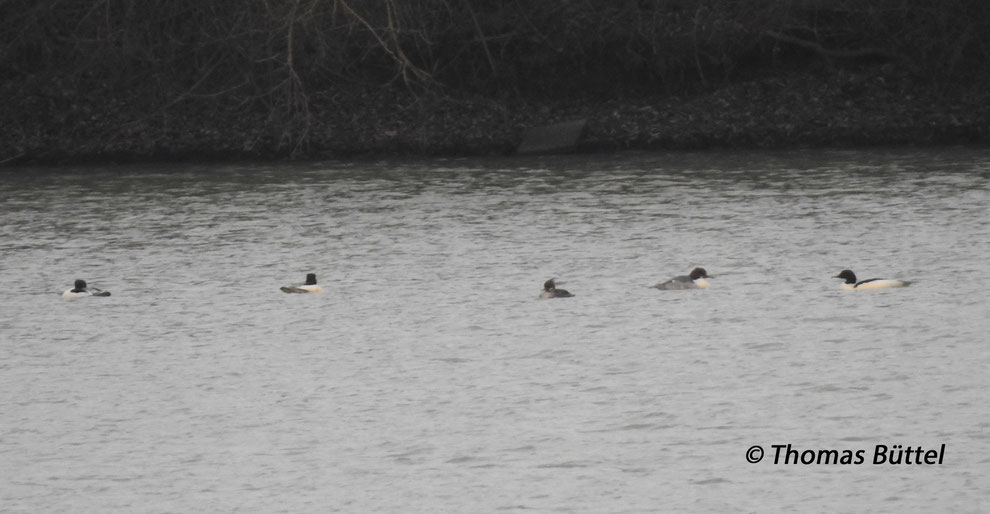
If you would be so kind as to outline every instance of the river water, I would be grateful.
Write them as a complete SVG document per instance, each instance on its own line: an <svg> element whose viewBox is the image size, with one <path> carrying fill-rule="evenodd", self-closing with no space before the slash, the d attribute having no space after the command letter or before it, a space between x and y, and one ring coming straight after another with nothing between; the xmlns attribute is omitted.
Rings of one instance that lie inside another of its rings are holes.
<svg viewBox="0 0 990 514"><path fill-rule="evenodd" d="M0 301L0 504L5 512L759 512L771 511L980 512L990 511L990 407L990 313L987 290L990 273L990 150L942 149L900 150L680 153L461 160L334 162L306 165L187 165L5 170L0 176L0 282L6 291ZM876 445L940 449L942 464L873 464ZM860 274L915 281L908 288L858 292L840 291L835 274L846 267ZM699 265L715 276L708 290L662 291L647 287ZM794 463L807 450L862 451L863 463ZM76 277L113 294L107 298L61 299ZM278 287L302 281L307 271L318 274L323 294L284 295ZM554 276L575 298L538 300L543 281ZM774 463L774 445L789 445L798 457ZM766 452L757 465L746 461L754 444Z"/></svg>

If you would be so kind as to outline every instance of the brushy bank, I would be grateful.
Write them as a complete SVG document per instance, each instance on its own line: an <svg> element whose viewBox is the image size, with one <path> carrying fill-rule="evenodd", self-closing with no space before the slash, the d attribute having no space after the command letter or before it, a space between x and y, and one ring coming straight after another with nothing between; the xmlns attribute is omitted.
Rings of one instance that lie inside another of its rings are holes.
<svg viewBox="0 0 990 514"><path fill-rule="evenodd" d="M412 94L402 89L381 89L313 99L305 140L296 142L283 136L284 127L267 113L193 103L161 113L135 113L126 98L112 97L89 103L32 96L7 108L5 120L18 117L11 110L23 109L17 124L5 123L0 132L7 164L43 163L56 164L177 160L319 159L369 155L497 155L513 153L526 127L582 118L589 120L579 151L646 150L893 145L990 144L990 95L978 87L958 87L951 91L937 91L874 69L863 73L841 73L824 76L798 74L756 79L696 95L628 98L603 101L511 101Z"/></svg>
<svg viewBox="0 0 990 514"><path fill-rule="evenodd" d="M789 2L590 0L563 2L470 2L463 0L296 0L285 2L209 0L178 0L162 3L127 0L9 0L0 6L0 164L193 159L316 159L364 154L474 155L511 153L527 127L580 118L589 120L582 150L874 145L990 142L990 95L984 89L990 74L990 3L974 1L812 0Z"/></svg>

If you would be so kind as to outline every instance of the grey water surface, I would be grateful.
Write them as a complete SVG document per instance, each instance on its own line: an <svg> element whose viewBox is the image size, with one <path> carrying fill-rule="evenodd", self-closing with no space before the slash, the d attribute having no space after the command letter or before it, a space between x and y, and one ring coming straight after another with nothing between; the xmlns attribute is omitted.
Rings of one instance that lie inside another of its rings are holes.
<svg viewBox="0 0 990 514"><path fill-rule="evenodd" d="M562 157L333 162L307 165L180 165L6 170L0 174L0 507L5 512L979 512L990 511L990 358L988 288L990 265L990 149L942 149L586 155ZM864 451L860 464L774 462L774 444L798 450ZM876 445L938 449L945 444L942 464L872 464ZM841 291L835 275L846 267L861 276L912 280L909 288L859 292ZM699 265L715 276L709 290L661 291L648 287ZM113 295L69 301L57 295L79 277ZM278 287L300 281L315 271L325 291L320 294L283 294ZM575 298L538 300L542 282L552 277ZM746 462L754 444L765 450L761 463Z"/></svg>

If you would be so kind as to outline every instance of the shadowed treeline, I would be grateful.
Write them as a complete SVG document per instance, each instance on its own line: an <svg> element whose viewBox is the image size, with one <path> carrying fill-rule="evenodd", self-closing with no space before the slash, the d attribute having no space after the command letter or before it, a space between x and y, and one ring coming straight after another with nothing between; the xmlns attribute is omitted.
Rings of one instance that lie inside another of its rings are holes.
<svg viewBox="0 0 990 514"><path fill-rule="evenodd" d="M29 105L5 108L4 117L15 122L25 115L17 109L47 113L52 124L77 122L74 117L129 111L131 125L113 129L114 137L124 137L150 117L167 134L170 113L242 112L265 116L268 128L277 127L278 147L298 148L313 137L314 101L330 105L371 100L356 92L396 86L414 95L475 96L492 99L590 98L597 99L704 92L738 81L780 72L886 66L935 87L986 78L990 52L990 3L977 0L800 0L782 1L700 0L573 0L569 1L449 0L0 0L0 76L4 97L23 98Z"/></svg>

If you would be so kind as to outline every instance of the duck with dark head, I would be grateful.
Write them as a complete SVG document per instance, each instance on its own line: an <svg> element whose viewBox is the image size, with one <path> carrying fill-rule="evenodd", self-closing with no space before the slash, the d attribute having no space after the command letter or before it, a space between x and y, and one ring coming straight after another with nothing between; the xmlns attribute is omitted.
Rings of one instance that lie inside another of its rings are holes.
<svg viewBox="0 0 990 514"><path fill-rule="evenodd" d="M74 286L72 289L64 291L62 294L63 298L69 299L73 299L90 296L106 297L111 296L111 293L107 291L103 291L94 287L92 288L88 287L86 281L81 279L74 280Z"/></svg>
<svg viewBox="0 0 990 514"><path fill-rule="evenodd" d="M544 288L540 295L540 298L558 298L573 297L574 295L566 290L557 288L556 287L553 277L544 283Z"/></svg>
<svg viewBox="0 0 990 514"><path fill-rule="evenodd" d="M710 284L707 279L712 278L703 267L695 267L689 275L685 275L677 276L665 282L654 285L653 287L658 289L665 290L706 289L709 288Z"/></svg>
<svg viewBox="0 0 990 514"><path fill-rule="evenodd" d="M287 286L283 286L279 289L286 293L315 293L322 292L322 288L317 284L316 275L315 273L308 273L306 276L306 280L304 284L300 284Z"/></svg>
<svg viewBox="0 0 990 514"><path fill-rule="evenodd" d="M845 280L839 287L844 290L866 290L905 287L911 284L911 282L898 280L875 278L859 281L853 271L845 269L833 278L839 278Z"/></svg>

